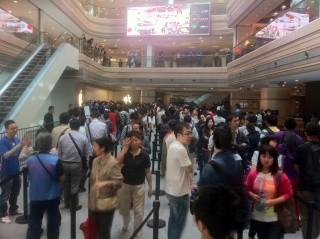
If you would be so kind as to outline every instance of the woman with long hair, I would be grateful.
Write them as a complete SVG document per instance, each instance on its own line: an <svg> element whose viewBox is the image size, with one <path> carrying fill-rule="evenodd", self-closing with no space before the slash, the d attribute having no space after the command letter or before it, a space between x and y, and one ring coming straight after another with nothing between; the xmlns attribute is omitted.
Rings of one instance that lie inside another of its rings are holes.
<svg viewBox="0 0 320 239"><path fill-rule="evenodd" d="M198 165L200 173L200 175L202 174L202 170L204 166L208 161L210 157L210 153L208 147L209 139L212 134L213 136L214 126L214 122L213 118L209 117L208 117L204 126L201 130L201 132L199 142L198 161Z"/></svg>
<svg viewBox="0 0 320 239"><path fill-rule="evenodd" d="M249 195L253 202L253 209L250 227L254 227L259 239L281 239L283 235L283 231L279 222L277 214L275 210L275 206L285 202L293 196L293 193L291 183L286 174L281 171L278 164L278 153L276 149L269 145L263 145L260 150L256 169L252 169L247 178L246 187ZM279 192L279 191L281 191L281 196Z"/></svg>

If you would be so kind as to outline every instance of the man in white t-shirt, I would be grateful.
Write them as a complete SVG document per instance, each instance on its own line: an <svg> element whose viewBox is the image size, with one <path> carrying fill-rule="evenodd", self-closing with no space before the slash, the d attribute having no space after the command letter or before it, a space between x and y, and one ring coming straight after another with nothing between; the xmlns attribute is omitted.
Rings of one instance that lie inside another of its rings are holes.
<svg viewBox="0 0 320 239"><path fill-rule="evenodd" d="M186 146L191 143L192 135L192 130L189 124L184 122L182 122L177 124L174 131L176 138L176 140L170 144L167 155L167 163L165 179L166 183L165 191L169 200L170 214L168 224L168 239L180 239L184 228L188 212L189 204L189 195L191 191L193 170L191 161L188 155L187 148Z"/></svg>

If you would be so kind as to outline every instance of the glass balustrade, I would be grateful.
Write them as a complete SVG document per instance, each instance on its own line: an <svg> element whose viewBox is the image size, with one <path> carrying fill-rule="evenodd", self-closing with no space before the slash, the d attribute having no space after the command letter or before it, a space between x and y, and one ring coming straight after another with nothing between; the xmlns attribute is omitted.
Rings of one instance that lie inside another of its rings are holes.
<svg viewBox="0 0 320 239"><path fill-rule="evenodd" d="M292 0L291 3L291 7L280 12L275 12L276 17L271 17L267 23L256 32L252 35L237 45L234 49L234 55L235 59L247 54L274 40L281 38L288 35L292 33L299 28L307 26L309 23L319 18L320 14L320 0Z"/></svg>

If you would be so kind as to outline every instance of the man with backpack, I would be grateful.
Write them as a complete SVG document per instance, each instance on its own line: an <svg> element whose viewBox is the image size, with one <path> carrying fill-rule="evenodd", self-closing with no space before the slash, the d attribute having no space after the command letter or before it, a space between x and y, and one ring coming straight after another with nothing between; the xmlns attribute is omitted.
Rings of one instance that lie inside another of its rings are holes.
<svg viewBox="0 0 320 239"><path fill-rule="evenodd" d="M296 168L299 174L299 186L297 194L300 202L300 209L301 213L302 225L303 238L306 239L308 231L312 234L311 238L315 239L319 238L320 234L320 165L320 127L317 123L311 122L305 126L305 131L307 142L299 146L296 151L294 159L295 168ZM308 206L306 203L312 203L313 218L309 219L312 220L312 224L311 228L308 228L308 220L311 215L309 215Z"/></svg>
<svg viewBox="0 0 320 239"><path fill-rule="evenodd" d="M278 143L277 149L280 155L282 155L282 168L291 181L294 191L296 191L298 182L298 175L294 167L293 160L294 162L294 156L298 146L304 143L303 139L295 132L296 124L296 122L294 118L289 118L284 122L285 130L279 132L273 135L277 139Z"/></svg>
<svg viewBox="0 0 320 239"><path fill-rule="evenodd" d="M246 166L245 170L246 169L248 169L248 164L251 164L251 160L254 153L258 148L260 140L261 135L261 131L256 125L257 119L256 115L250 114L246 116L246 125L239 127L239 131L243 133L247 138L248 142L248 147L243 159Z"/></svg>
<svg viewBox="0 0 320 239"><path fill-rule="evenodd" d="M268 114L265 118L264 122L265 126L265 127L262 131L262 137L271 136L274 134L279 132L281 130L277 127L278 121L277 116L272 114Z"/></svg>

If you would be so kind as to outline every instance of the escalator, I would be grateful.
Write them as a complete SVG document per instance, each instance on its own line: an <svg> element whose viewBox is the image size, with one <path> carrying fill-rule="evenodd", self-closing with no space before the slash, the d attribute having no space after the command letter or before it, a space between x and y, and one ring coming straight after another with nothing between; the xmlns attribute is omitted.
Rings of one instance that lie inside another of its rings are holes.
<svg viewBox="0 0 320 239"><path fill-rule="evenodd" d="M52 55L54 51L43 44L41 44L33 53L28 60L24 64L21 69L14 73L1 89L0 92L0 125L3 121L10 112L29 85L45 64L47 59Z"/></svg>
<svg viewBox="0 0 320 239"><path fill-rule="evenodd" d="M65 43L61 43L59 46L55 47L55 43L50 44L46 43L42 43L35 48L29 55L16 69L3 84L0 89L0 125L3 125L4 122L9 119L26 119L26 124L29 125L34 123L31 116L37 114L37 110L41 108L43 103L49 95L51 90L60 78L67 66L77 70L79 69L78 62L78 50L69 44ZM12 68L12 62L6 69Z"/></svg>

